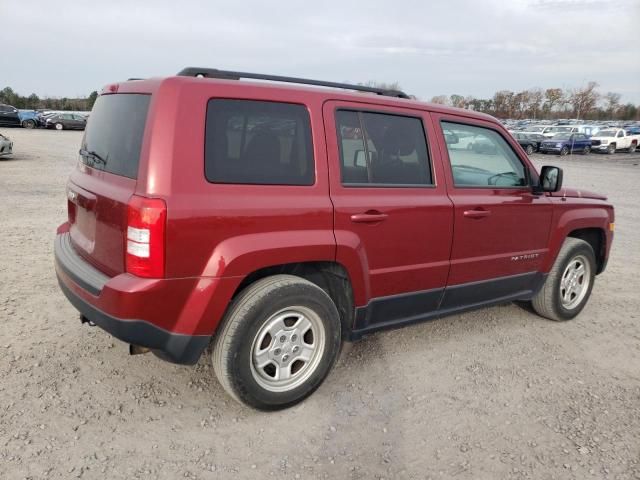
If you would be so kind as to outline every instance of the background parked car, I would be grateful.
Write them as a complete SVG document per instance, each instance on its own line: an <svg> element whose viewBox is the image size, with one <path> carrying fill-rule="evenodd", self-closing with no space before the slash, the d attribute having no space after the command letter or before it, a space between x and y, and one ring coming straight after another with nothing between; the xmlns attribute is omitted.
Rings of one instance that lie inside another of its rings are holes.
<svg viewBox="0 0 640 480"><path fill-rule="evenodd" d="M34 110L20 110L18 113L22 127L26 128L31 129L35 128L41 125L39 117L40 117L39 113Z"/></svg>
<svg viewBox="0 0 640 480"><path fill-rule="evenodd" d="M0 135L0 157L10 155L13 153L12 150L13 144L11 140L7 137L1 134Z"/></svg>
<svg viewBox="0 0 640 480"><path fill-rule="evenodd" d="M0 125L5 126L21 126L18 109L10 105L0 104Z"/></svg>
<svg viewBox="0 0 640 480"><path fill-rule="evenodd" d="M540 134L530 134L518 132L514 132L513 135L518 142L529 155L537 151L538 151L540 143L544 140L544 136Z"/></svg>
<svg viewBox="0 0 640 480"><path fill-rule="evenodd" d="M624 129L610 128L601 131L590 139L594 151L605 152L611 154L615 153L618 150L625 150L630 153L634 153L640 143L640 135L636 134L631 134Z"/></svg>
<svg viewBox="0 0 640 480"><path fill-rule="evenodd" d="M65 113L61 113L52 115L46 118L46 128L54 128L58 130L69 129L75 129L84 130L86 126L86 118L78 114Z"/></svg>
<svg viewBox="0 0 640 480"><path fill-rule="evenodd" d="M540 145L540 151L545 154L548 153L556 153L562 156L572 153L579 152L585 154L591 153L591 140L585 134L577 133L558 133L553 138L543 141Z"/></svg>

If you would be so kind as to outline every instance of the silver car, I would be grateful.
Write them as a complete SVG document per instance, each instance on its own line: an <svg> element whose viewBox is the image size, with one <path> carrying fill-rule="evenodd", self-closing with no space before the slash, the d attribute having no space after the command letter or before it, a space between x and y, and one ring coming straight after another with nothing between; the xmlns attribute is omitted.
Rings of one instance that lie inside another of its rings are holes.
<svg viewBox="0 0 640 480"><path fill-rule="evenodd" d="M12 152L13 143L10 139L1 134L0 135L0 157L10 155L14 152Z"/></svg>

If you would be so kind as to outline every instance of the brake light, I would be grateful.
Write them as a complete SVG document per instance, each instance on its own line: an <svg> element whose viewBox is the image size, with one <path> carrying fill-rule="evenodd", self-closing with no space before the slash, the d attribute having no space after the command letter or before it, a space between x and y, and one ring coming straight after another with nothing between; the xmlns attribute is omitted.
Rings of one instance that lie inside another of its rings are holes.
<svg viewBox="0 0 640 480"><path fill-rule="evenodd" d="M163 199L141 197L133 195L130 200L128 206L128 215L126 235L126 271L137 276L149 278L164 278L165 262L165 239L166 217L166 204Z"/></svg>

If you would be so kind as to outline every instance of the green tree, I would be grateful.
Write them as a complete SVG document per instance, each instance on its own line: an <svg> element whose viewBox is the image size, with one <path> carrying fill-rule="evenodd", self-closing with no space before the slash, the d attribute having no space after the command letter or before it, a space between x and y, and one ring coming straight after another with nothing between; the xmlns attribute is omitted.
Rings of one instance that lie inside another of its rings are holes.
<svg viewBox="0 0 640 480"><path fill-rule="evenodd" d="M31 109L35 109L39 108L40 100L38 96L34 93L33 93L26 99L26 103L25 107Z"/></svg>
<svg viewBox="0 0 640 480"><path fill-rule="evenodd" d="M94 104L98 97L99 96L97 91L92 91L87 100L87 110L91 110L92 109Z"/></svg>

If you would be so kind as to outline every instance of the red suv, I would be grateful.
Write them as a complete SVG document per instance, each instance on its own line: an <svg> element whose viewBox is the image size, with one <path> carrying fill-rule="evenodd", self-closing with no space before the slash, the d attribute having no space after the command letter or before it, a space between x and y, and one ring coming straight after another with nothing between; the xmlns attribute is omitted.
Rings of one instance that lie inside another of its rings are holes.
<svg viewBox="0 0 640 480"><path fill-rule="evenodd" d="M107 86L94 106L67 189L68 221L59 227L55 242L56 271L62 291L80 312L82 321L95 324L130 345L132 354L149 350L172 363L195 364L210 344L213 367L224 388L236 399L261 410L284 408L302 400L318 387L333 365L343 340L355 340L366 334L484 306L511 301L530 301L538 314L554 320L571 320L586 306L596 275L604 270L613 237L614 210L603 195L562 187L562 170L546 166L538 173L520 146L496 119L483 114L410 100L401 92L293 78L189 68L174 77L124 82ZM333 89L284 85L282 81L327 86ZM251 82L240 78L275 80L281 83Z"/></svg>

